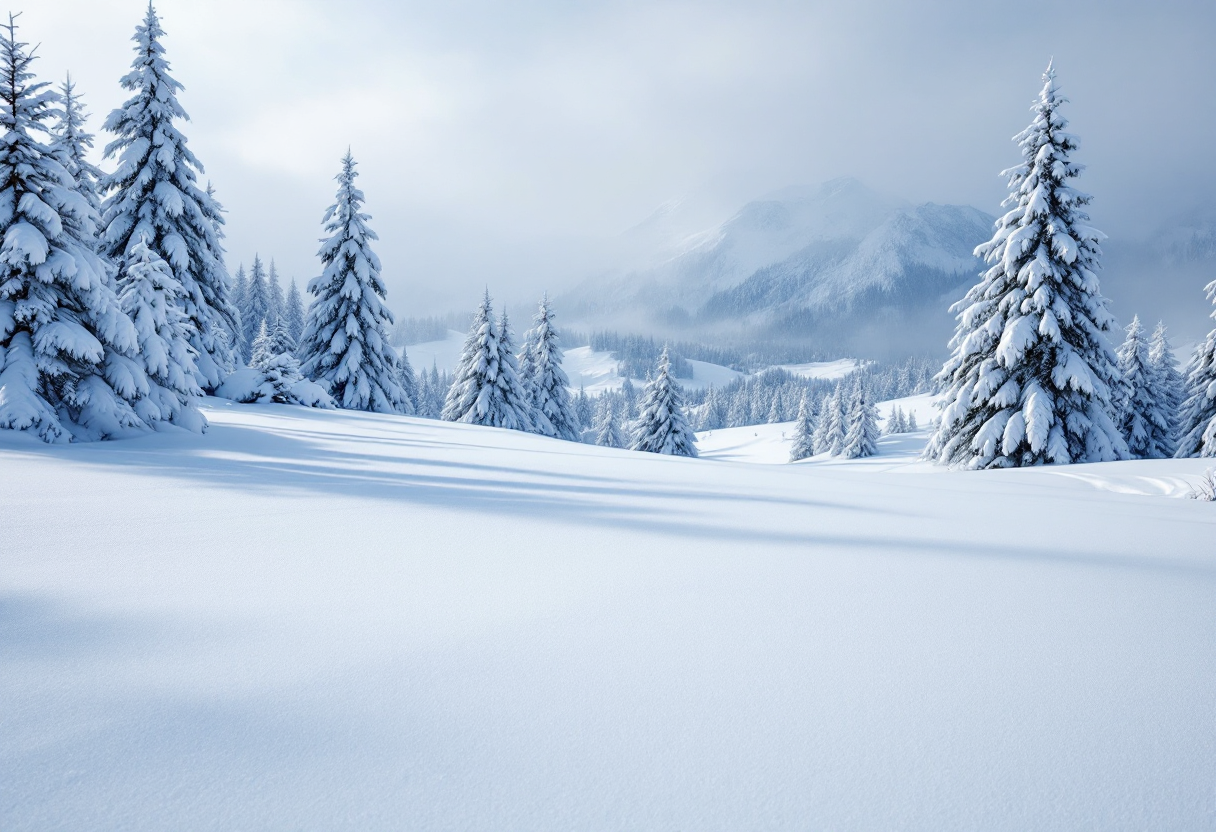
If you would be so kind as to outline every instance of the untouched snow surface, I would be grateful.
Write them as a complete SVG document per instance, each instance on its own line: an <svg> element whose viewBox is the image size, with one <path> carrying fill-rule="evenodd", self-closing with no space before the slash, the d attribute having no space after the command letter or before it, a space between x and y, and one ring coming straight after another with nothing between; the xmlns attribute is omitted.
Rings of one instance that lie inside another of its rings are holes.
<svg viewBox="0 0 1216 832"><path fill-rule="evenodd" d="M0 470L4 477L0 547L0 829L17 830L280 830L1207 829L1216 815L1216 506L1170 497L1207 467L1202 459L999 472L949 473L912 463L917 437L884 438L881 456L860 463L775 465L654 457L460 424L210 399L207 436L171 432L127 442L55 447L0 433Z"/></svg>

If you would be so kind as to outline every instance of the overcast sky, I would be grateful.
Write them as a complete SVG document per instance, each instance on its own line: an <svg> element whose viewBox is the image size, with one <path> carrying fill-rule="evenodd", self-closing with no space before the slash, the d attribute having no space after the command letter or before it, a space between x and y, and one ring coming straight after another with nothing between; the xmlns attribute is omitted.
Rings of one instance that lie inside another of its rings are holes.
<svg viewBox="0 0 1216 832"><path fill-rule="evenodd" d="M393 308L405 316L472 306L482 285L510 299L578 279L575 254L585 242L619 234L671 199L684 197L717 219L769 190L852 174L880 191L915 201L968 203L995 214L1005 191L997 172L1019 160L1010 137L1024 127L1047 60L1054 55L1074 132L1081 137L1082 187L1095 194L1094 223L1114 236L1147 233L1158 225L1212 204L1216 188L1216 6L1214 2L802 2L393 2L389 0L158 0L167 51L192 123L183 128L227 210L231 267L258 252L301 280L315 274L319 221L334 192L333 176L348 144L357 158ZM145 8L140 0L31 0L19 21L23 39L40 45L36 71L48 81L71 69L99 128L105 114L125 98L118 84L132 58L130 37Z"/></svg>

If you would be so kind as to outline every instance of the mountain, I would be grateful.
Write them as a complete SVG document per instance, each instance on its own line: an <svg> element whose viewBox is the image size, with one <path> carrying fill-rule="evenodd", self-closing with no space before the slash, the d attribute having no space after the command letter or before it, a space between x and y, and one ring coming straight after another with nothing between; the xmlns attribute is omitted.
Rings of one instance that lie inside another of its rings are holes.
<svg viewBox="0 0 1216 832"><path fill-rule="evenodd" d="M679 206L667 205L646 222L625 234L623 264L584 283L568 299L571 317L590 327L647 328L694 337L728 337L782 340L848 352L903 354L944 348L954 324L947 308L975 279L983 264L971 254L975 246L989 238L994 218L968 206L912 205L877 194L855 179L837 179L817 187L786 188L749 203L722 224L700 232L663 237L661 232Z"/></svg>

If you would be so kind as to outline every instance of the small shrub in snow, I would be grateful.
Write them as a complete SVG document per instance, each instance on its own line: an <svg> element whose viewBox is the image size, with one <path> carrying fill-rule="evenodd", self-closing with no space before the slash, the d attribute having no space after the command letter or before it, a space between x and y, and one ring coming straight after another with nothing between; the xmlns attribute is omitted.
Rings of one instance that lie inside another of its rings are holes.
<svg viewBox="0 0 1216 832"><path fill-rule="evenodd" d="M1216 502L1216 469L1208 469L1196 485L1187 496L1191 499L1201 501Z"/></svg>

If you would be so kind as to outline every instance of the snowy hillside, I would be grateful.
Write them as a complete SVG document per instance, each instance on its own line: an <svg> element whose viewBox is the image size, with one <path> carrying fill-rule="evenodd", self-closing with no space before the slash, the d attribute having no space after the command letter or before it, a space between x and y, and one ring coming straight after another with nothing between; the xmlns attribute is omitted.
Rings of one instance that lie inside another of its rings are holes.
<svg viewBox="0 0 1216 832"><path fill-rule="evenodd" d="M871 346L876 335L882 349L892 352L938 349L947 341L952 320L945 309L964 287L973 283L982 265L972 254L974 247L991 236L993 217L967 206L909 205L883 197L853 179L838 179L815 188L790 188L748 204L726 222L703 232L668 241L663 256L653 255L612 275L596 277L571 296L572 314L587 322L611 323L618 318L648 317L655 325L684 326L693 330L793 336L837 349Z"/></svg>
<svg viewBox="0 0 1216 832"><path fill-rule="evenodd" d="M1216 548L1216 511L1178 495L1209 463L1190 459L959 474L910 464L912 436L859 463L772 465L634 454L461 424L208 399L205 437L174 431L118 443L47 446L22 434L0 433L0 467L6 479L0 547L0 826L11 831L59 829L546 830L597 829L1203 829L1211 826L1216 763Z"/></svg>

